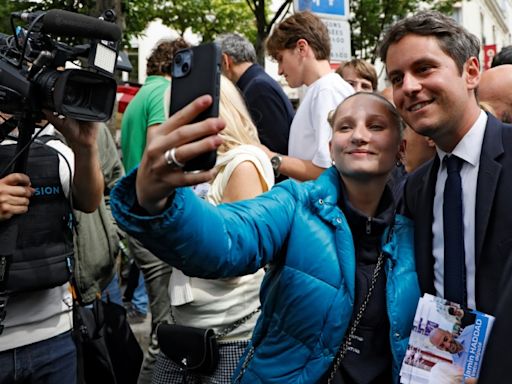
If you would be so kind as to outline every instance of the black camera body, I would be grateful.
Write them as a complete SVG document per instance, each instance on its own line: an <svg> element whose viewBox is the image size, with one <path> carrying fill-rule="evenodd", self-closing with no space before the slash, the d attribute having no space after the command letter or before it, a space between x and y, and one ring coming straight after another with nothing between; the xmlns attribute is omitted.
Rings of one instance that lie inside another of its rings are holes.
<svg viewBox="0 0 512 384"><path fill-rule="evenodd" d="M0 35L0 111L13 115L18 119L32 118L37 122L41 116L41 109L48 109L70 118L85 121L106 121L111 117L116 95L116 82L113 76L118 53L117 42L121 36L121 30L113 23L87 16L60 10L51 10L47 12L24 13L16 12L11 15L12 36ZM64 36L91 39L89 44L71 46L53 39L50 35ZM81 69L64 69L65 63L79 60L81 64ZM24 27L14 25L14 19L26 21L28 25Z"/></svg>

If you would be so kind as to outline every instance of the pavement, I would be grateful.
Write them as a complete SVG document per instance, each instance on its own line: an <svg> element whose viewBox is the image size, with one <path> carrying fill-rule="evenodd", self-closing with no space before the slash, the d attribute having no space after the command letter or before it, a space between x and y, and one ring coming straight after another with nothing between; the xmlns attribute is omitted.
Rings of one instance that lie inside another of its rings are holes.
<svg viewBox="0 0 512 384"><path fill-rule="evenodd" d="M149 310L150 306L148 304L148 313L146 317L143 322L137 321L132 321L130 316L127 315L127 319L134 334L142 349L144 354L146 354L149 344L151 328L151 315ZM127 278L127 274L124 279L121 279L120 289L123 294L126 287L125 279Z"/></svg>
<svg viewBox="0 0 512 384"><path fill-rule="evenodd" d="M128 321L133 332L143 351L145 355L146 354L149 343L151 328L151 316L152 315L148 314L143 322L137 323L132 323L128 318Z"/></svg>

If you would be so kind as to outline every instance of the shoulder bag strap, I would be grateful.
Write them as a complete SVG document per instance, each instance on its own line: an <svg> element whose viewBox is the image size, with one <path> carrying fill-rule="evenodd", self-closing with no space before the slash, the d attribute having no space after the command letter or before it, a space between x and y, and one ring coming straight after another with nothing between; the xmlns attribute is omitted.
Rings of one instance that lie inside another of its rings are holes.
<svg viewBox="0 0 512 384"><path fill-rule="evenodd" d="M331 384L334 377L348 349L351 345L352 339L358 326L367 307L369 301L375 288L376 282L384 263L385 255L384 251L381 250L372 276L370 286L368 292L359 309L351 325L348 333L344 338L344 340L334 359L334 363L330 371L328 378L327 383ZM395 213L386 239L386 244L390 241L393 234Z"/></svg>

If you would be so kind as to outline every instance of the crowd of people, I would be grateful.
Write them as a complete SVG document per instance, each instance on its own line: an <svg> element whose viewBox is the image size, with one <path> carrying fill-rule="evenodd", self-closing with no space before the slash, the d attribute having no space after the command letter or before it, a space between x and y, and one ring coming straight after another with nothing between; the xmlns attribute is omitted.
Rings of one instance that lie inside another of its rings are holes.
<svg viewBox="0 0 512 384"><path fill-rule="evenodd" d="M129 318L151 316L150 344L142 357L125 369L109 349L113 370L136 371L127 378L115 371L111 382L156 383L398 383L419 297L426 292L496 317L478 383L497 383L507 376L508 323L512 317L512 257L512 217L506 208L512 185L512 161L508 144L512 142L512 108L508 85L512 83L512 49L506 48L494 59L492 68L481 73L479 58L480 41L451 18L435 11L421 11L388 27L378 48L389 86L379 91L377 71L368 61L357 58L341 63L335 72L331 69L329 32L323 22L311 12L297 12L275 25L266 43L266 51L278 63L278 71L291 88L307 87L296 111L280 85L257 62L255 48L244 36L228 32L216 37L221 54L219 117L199 121L195 118L212 105L212 96L203 95L169 118L171 63L178 50L191 46L181 38L159 41L148 59L146 81L123 114L121 126L121 158L105 125L44 114L50 124L39 132L29 156L27 172L8 172L17 135L0 142L0 236L7 245L0 255L0 383L92 383L83 370L92 370L90 344L84 345L84 321L75 308L91 310L98 321L98 301L117 304ZM436 348L463 356L466 342L440 327L430 331L429 340ZM132 287L121 293L117 258L121 239L125 239L131 258ZM215 148L218 157L214 169L186 172L182 169L189 160ZM32 267L34 256L56 263L50 270L41 260L24 285L10 283L11 276L25 276L14 267L20 259ZM69 270L70 282L52 278L59 265ZM91 339L113 340L106 329ZM34 287L27 283L47 278L53 283ZM148 308L138 306L136 298L147 294Z"/></svg>

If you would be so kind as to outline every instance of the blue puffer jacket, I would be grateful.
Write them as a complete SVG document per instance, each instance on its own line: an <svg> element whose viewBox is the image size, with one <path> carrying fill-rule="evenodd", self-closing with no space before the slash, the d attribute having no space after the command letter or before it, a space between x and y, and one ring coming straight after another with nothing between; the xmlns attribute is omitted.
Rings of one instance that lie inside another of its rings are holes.
<svg viewBox="0 0 512 384"><path fill-rule="evenodd" d="M330 168L315 181L303 183L287 181L255 199L215 207L197 198L189 188L178 189L170 207L158 216L138 216L130 211L135 203L135 173L130 174L113 190L111 201L113 214L122 228L142 241L154 254L192 276L207 278L218 278L253 273L263 266L270 265L261 289L262 312L254 330L251 344L255 351L243 375L242 383L315 383L327 372L347 330L353 309L355 277L355 256L352 236L343 212L336 206L340 191L340 180L336 168ZM407 218L397 216L391 241L382 247L388 255L385 266L387 277L387 303L390 326L390 342L393 355L393 373L396 380L407 345L419 293L413 254L413 226Z"/></svg>

